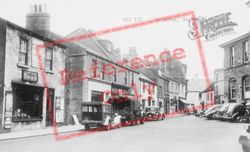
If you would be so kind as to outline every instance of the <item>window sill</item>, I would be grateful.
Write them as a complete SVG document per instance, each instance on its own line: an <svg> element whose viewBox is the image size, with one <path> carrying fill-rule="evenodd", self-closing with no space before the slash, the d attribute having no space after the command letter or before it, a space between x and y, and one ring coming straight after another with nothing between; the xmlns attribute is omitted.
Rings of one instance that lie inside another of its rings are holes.
<svg viewBox="0 0 250 152"><path fill-rule="evenodd" d="M42 121L42 118L13 118L13 120L11 121L16 122L31 122L38 121Z"/></svg>
<svg viewBox="0 0 250 152"><path fill-rule="evenodd" d="M18 63L17 62L17 67L22 68L29 69L29 66L24 64Z"/></svg>
<svg viewBox="0 0 250 152"><path fill-rule="evenodd" d="M54 72L50 70L45 70L45 72L50 74L54 74Z"/></svg>

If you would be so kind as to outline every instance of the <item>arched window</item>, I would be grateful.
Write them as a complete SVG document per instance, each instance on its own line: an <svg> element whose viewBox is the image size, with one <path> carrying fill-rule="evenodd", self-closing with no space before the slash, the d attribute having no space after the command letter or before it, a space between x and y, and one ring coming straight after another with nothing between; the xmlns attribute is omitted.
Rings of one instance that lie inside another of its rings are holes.
<svg viewBox="0 0 250 152"><path fill-rule="evenodd" d="M230 93L229 91L230 97L230 99L236 99L237 94L236 89L236 79L230 79L229 82L229 89Z"/></svg>
<svg viewBox="0 0 250 152"><path fill-rule="evenodd" d="M248 76L244 78L243 81L243 89L244 99L250 99L250 76Z"/></svg>

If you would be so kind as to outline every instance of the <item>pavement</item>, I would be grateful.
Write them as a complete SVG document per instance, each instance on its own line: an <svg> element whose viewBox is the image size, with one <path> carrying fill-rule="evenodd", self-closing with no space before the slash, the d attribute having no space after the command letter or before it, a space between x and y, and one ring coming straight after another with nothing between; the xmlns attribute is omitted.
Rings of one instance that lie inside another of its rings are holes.
<svg viewBox="0 0 250 152"><path fill-rule="evenodd" d="M27 138L23 138L11 140L6 140L0 141L0 152L42 152L46 151L51 152L84 152L82 151L95 152L105 151L114 152L191 152L242 152L242 148L238 141L239 137L242 133L245 124L241 123L235 123L213 120L207 120L193 116L183 116L181 117L174 117L160 121L151 121L141 125L130 126L117 129L113 129L109 131L100 131L90 134L86 134L69 139L60 141L56 141L53 135L50 135ZM64 134L70 134L69 132Z"/></svg>
<svg viewBox="0 0 250 152"><path fill-rule="evenodd" d="M36 136L50 135L54 134L54 132L53 127L47 127L42 129L36 130L31 130L15 132L6 133L0 134L0 141L3 140L9 140L23 138L35 137ZM85 130L85 129L84 125L71 125L67 126L63 126L57 127L58 133L59 134L73 132L81 131ZM184 116L184 114L178 114L176 115L171 115L167 116L168 119L177 117Z"/></svg>
<svg viewBox="0 0 250 152"><path fill-rule="evenodd" d="M13 132L0 134L0 141L3 140L10 140L22 138L26 138L38 136L50 135L54 134L54 132L53 127L45 127L47 128L36 130L31 130L25 131ZM66 133L70 132L81 131L85 129L86 128L82 125L72 125L68 126L63 126L57 127L58 133Z"/></svg>

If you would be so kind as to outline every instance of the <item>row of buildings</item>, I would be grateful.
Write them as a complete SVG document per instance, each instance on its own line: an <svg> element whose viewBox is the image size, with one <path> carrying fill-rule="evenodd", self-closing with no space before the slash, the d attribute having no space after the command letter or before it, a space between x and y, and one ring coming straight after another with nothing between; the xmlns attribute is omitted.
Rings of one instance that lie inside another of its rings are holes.
<svg viewBox="0 0 250 152"><path fill-rule="evenodd" d="M120 56L120 50L114 48L112 42L95 37L94 38L82 39L73 43L68 43L58 44L41 49L37 52L36 45L52 43L56 40L65 38L50 31L50 16L43 5L32 5L31 11L26 17L26 28L22 27L3 19L0 19L0 132L4 132L35 129L43 128L49 126L54 122L58 125L65 125L72 124L73 120L72 116L76 115L79 120L81 120L81 103L94 101L101 102L107 101L113 96L126 95L134 97L140 103L142 111L148 106L158 106L163 108L166 113L184 109L186 94L186 79L185 77L187 68L185 64L173 59L168 63L156 65L151 67L136 69L121 63ZM87 34L92 32L81 28L66 36L66 38ZM108 74L104 69L104 65L109 65L113 74Z"/></svg>
<svg viewBox="0 0 250 152"><path fill-rule="evenodd" d="M221 104L229 102L229 103L240 102L250 102L250 44L249 46L250 40L250 33L245 34L227 42L219 46L224 49L224 67L214 71L214 79L212 85L200 92L200 101L206 104L212 101L216 104Z"/></svg>

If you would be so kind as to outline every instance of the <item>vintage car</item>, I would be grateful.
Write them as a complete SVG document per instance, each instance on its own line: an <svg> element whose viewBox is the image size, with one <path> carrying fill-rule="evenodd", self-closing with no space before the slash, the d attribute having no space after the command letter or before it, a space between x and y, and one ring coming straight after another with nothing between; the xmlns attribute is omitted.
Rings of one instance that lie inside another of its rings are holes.
<svg viewBox="0 0 250 152"><path fill-rule="evenodd" d="M82 103L81 112L82 110L82 119L81 124L85 125L85 129L87 130L93 127L96 128L100 128L105 130L109 130L116 127L121 127L121 116L116 113L113 112L113 109L111 104L100 102L86 102Z"/></svg>
<svg viewBox="0 0 250 152"><path fill-rule="evenodd" d="M204 113L203 116L204 117L208 119L213 119L214 118L214 114L220 109L222 105L218 104L219 105L214 105L210 106Z"/></svg>
<svg viewBox="0 0 250 152"><path fill-rule="evenodd" d="M165 119L165 117L164 113L162 113L159 107L153 106L148 106L150 107L146 107L145 112L145 120L161 120Z"/></svg>
<svg viewBox="0 0 250 152"><path fill-rule="evenodd" d="M242 114L240 113L243 108L243 106L239 103L230 103L227 111L224 115L223 118L225 120L229 120L233 122L234 122L236 121L238 116Z"/></svg>
<svg viewBox="0 0 250 152"><path fill-rule="evenodd" d="M218 120L222 120L224 115L225 115L227 111L230 104L228 103L224 103L218 111L216 111L215 115L214 113L214 118Z"/></svg>

